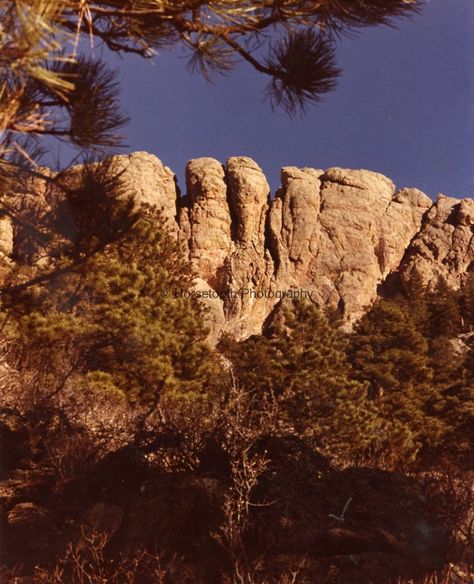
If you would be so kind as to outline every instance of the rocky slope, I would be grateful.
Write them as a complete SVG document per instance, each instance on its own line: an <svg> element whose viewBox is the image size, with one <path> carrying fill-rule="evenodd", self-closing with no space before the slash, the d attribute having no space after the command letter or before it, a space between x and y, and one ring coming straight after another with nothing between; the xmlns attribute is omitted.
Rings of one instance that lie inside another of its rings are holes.
<svg viewBox="0 0 474 584"><path fill-rule="evenodd" d="M427 283L433 285L441 275L454 287L458 287L467 272L474 270L474 200L449 198L442 195L435 202L416 188L397 190L391 180L374 172L333 168L326 170L286 167L281 170L281 186L273 199L264 173L252 159L232 156L225 165L212 158L191 159L186 168L186 195L181 197L173 172L152 155L140 152L115 157L113 163L126 187L138 200L161 207L171 229L183 244L199 276L195 289L210 307L209 318L215 340L224 331L240 339L259 332L268 316L285 295L304 295L321 307L339 311L347 327L360 317L388 282L404 284L416 269ZM6 221L0 219L0 250L5 254L11 253L11 230Z"/></svg>

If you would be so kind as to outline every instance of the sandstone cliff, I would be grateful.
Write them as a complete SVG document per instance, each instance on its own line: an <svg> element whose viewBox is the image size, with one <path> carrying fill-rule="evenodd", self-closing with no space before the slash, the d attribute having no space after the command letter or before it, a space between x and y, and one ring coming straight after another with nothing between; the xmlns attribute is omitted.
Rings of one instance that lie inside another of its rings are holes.
<svg viewBox="0 0 474 584"><path fill-rule="evenodd" d="M215 339L225 331L240 339L261 331L265 321L285 294L303 294L322 308L338 311L348 327L365 312L387 281L406 282L416 269L428 285L434 285L442 274L453 287L458 287L466 273L474 270L474 201L470 199L459 200L441 196L435 202L416 188L397 190L391 180L374 172L333 168L326 170L286 167L281 170L281 186L273 198L263 172L253 160L245 157L230 157L225 166L210 157L189 161L186 171L186 196L180 197L174 174L153 155L140 153L115 157L113 163L126 187L138 200L161 207L171 229L182 243L197 272L196 288L210 308L209 317ZM11 228L0 218L0 251L11 253Z"/></svg>

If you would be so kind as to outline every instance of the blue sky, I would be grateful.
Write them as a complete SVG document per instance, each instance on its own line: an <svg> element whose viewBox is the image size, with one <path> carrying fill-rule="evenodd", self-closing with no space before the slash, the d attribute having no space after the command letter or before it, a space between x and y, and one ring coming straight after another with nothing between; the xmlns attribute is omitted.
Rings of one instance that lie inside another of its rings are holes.
<svg viewBox="0 0 474 584"><path fill-rule="evenodd" d="M274 191L278 185L280 166L291 165L324 168L335 166L370 169L386 174L399 186L417 187L434 197L440 192L455 196L474 196L474 2L470 0L430 0L420 15L408 20L399 20L397 29L382 27L362 30L356 38L343 40L338 44L337 59L343 73L336 90L327 95L323 104L308 107L306 115L291 119L282 111L272 112L269 103L263 101L266 79L246 65L239 65L229 76L217 76L213 85L186 70L186 60L180 51L162 52L151 62L128 56L121 60L114 56L108 60L119 67L123 106L132 118L127 130L127 151L144 150L155 154L176 173L184 191L184 167L188 159L209 155L223 161L231 155L246 155L255 159L265 172Z"/></svg>

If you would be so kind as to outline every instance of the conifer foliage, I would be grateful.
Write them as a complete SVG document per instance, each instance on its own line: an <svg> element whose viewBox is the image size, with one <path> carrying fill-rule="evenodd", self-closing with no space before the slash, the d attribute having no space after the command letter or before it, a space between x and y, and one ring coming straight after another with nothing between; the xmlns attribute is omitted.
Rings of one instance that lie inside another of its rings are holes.
<svg viewBox="0 0 474 584"><path fill-rule="evenodd" d="M423 444L431 443L439 437L440 428L438 420L432 415L431 407L439 398L434 388L428 353L428 344L425 338L417 328L412 317L407 303L402 300L395 301L381 300L362 318L350 340L349 356L357 378L370 383L370 394L378 410L378 415L387 420L396 422L404 428L407 441L401 448L406 450L417 449Z"/></svg>
<svg viewBox="0 0 474 584"><path fill-rule="evenodd" d="M345 352L345 341L339 332L335 330L313 304L295 300L294 305L287 306L281 311L281 316L269 330L266 336L253 337L240 344L227 343L227 353L233 363L238 381L245 390L259 394L273 393L284 398L286 422L301 436L311 440L318 447L339 454L351 451L361 451L368 445L379 430L367 397L367 388L365 384L352 379Z"/></svg>
<svg viewBox="0 0 474 584"><path fill-rule="evenodd" d="M16 350L23 353L25 363L46 374L41 377L44 391L52 393L60 390L69 378L75 378L75 385L91 384L118 392L132 400L157 401L163 394L204 395L216 366L205 340L207 332L202 322L202 309L190 299L171 293L177 289L188 290L192 283L192 272L177 243L168 233L166 224L159 211L144 207L135 210L131 202L117 198L113 180L104 186L103 168L95 171L85 167L80 177L76 176L62 198L57 195L57 205L48 208L48 217L56 237L43 247L33 238L26 246L33 258L14 277L3 296L3 303L12 318ZM44 263L46 252L52 266L45 272ZM35 257L42 258L36 268ZM21 281L29 277L26 287Z"/></svg>
<svg viewBox="0 0 474 584"><path fill-rule="evenodd" d="M472 345L469 311L469 277L460 291L453 290L442 277L430 291L423 283L421 276L415 272L407 287L406 295L377 301L359 322L349 339L348 354L356 378L370 384L370 394L381 418L397 423L408 441L399 444L400 450L424 452L423 459L455 460L462 465L472 454Z"/></svg>

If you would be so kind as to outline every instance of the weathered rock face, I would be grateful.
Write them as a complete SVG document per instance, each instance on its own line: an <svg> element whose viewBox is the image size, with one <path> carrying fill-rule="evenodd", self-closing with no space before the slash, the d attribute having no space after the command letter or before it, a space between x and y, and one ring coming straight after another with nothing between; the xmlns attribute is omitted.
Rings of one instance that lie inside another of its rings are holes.
<svg viewBox="0 0 474 584"><path fill-rule="evenodd" d="M219 288L219 277L226 260L232 249L231 226L231 219L229 207L227 201L227 188L223 166L217 161L211 158L203 158L190 161L186 169L187 195L185 199L186 206L182 208L180 214L181 237L187 241L190 257L199 275L215 287Z"/></svg>
<svg viewBox="0 0 474 584"><path fill-rule="evenodd" d="M420 227L423 214L431 205L430 199L421 194L407 192L394 194L395 188L392 182L381 175L366 171L355 171L333 168L325 172L306 169L282 169L282 187L272 207L270 222L271 239L275 242L277 267L276 280L278 285L301 286L312 292L312 298L320 306L339 310L349 323L360 317L376 296L378 286L390 272L397 268L411 239Z"/></svg>
<svg viewBox="0 0 474 584"><path fill-rule="evenodd" d="M326 171L306 168L287 167L282 169L281 187L272 201L267 182L260 168L249 158L236 157L228 160L226 167L212 159L193 160L188 164L187 174L188 192L185 209L180 215L179 230L188 246L189 255L200 277L199 289L203 290L206 283L221 296L207 303L214 304L212 327L216 333L227 332L239 338L260 332L264 322L284 294L290 290L305 295L321 307L339 311L348 327L363 314L377 296L378 290L390 276L397 274L407 281L415 267L428 284L434 285L441 274L454 287L458 287L463 275L474 268L474 201L450 199L441 196L436 203L416 188L396 191L394 184L384 176L370 171L333 168Z"/></svg>
<svg viewBox="0 0 474 584"><path fill-rule="evenodd" d="M136 197L137 203L143 203L160 208L167 221L171 231L176 232L177 199L178 194L175 175L169 168L164 166L158 158L145 152L137 152L127 155L118 155L113 157L111 165L112 172L120 176L120 181L124 188Z"/></svg>
<svg viewBox="0 0 474 584"><path fill-rule="evenodd" d="M408 248L400 268L400 272L405 280L409 279L414 270L418 270L427 284L436 282L439 277L444 277L453 288L457 288L463 276L468 273L474 271L474 199L465 199L459 200L441 195L436 202L425 216L421 227Z"/></svg>
<svg viewBox="0 0 474 584"><path fill-rule="evenodd" d="M230 157L225 166L210 157L189 161L186 172L187 194L181 198L173 172L152 155L142 152L112 158L112 167L120 173L122 183L137 200L161 208L172 231L183 245L197 274L195 289L206 293L213 342L224 332L241 339L260 332L265 321L282 298L289 293L309 298L321 308L338 311L348 329L376 299L381 287L388 281L408 281L415 269L428 285L434 285L442 275L452 287L458 287L466 273L474 270L474 200L468 199L458 200L442 196L435 202L417 189L396 190L392 181L380 174L363 170L332 168L325 171L308 168L284 167L281 173L281 186L273 199L263 172L253 160L245 157ZM9 235L1 225L8 250Z"/></svg>

